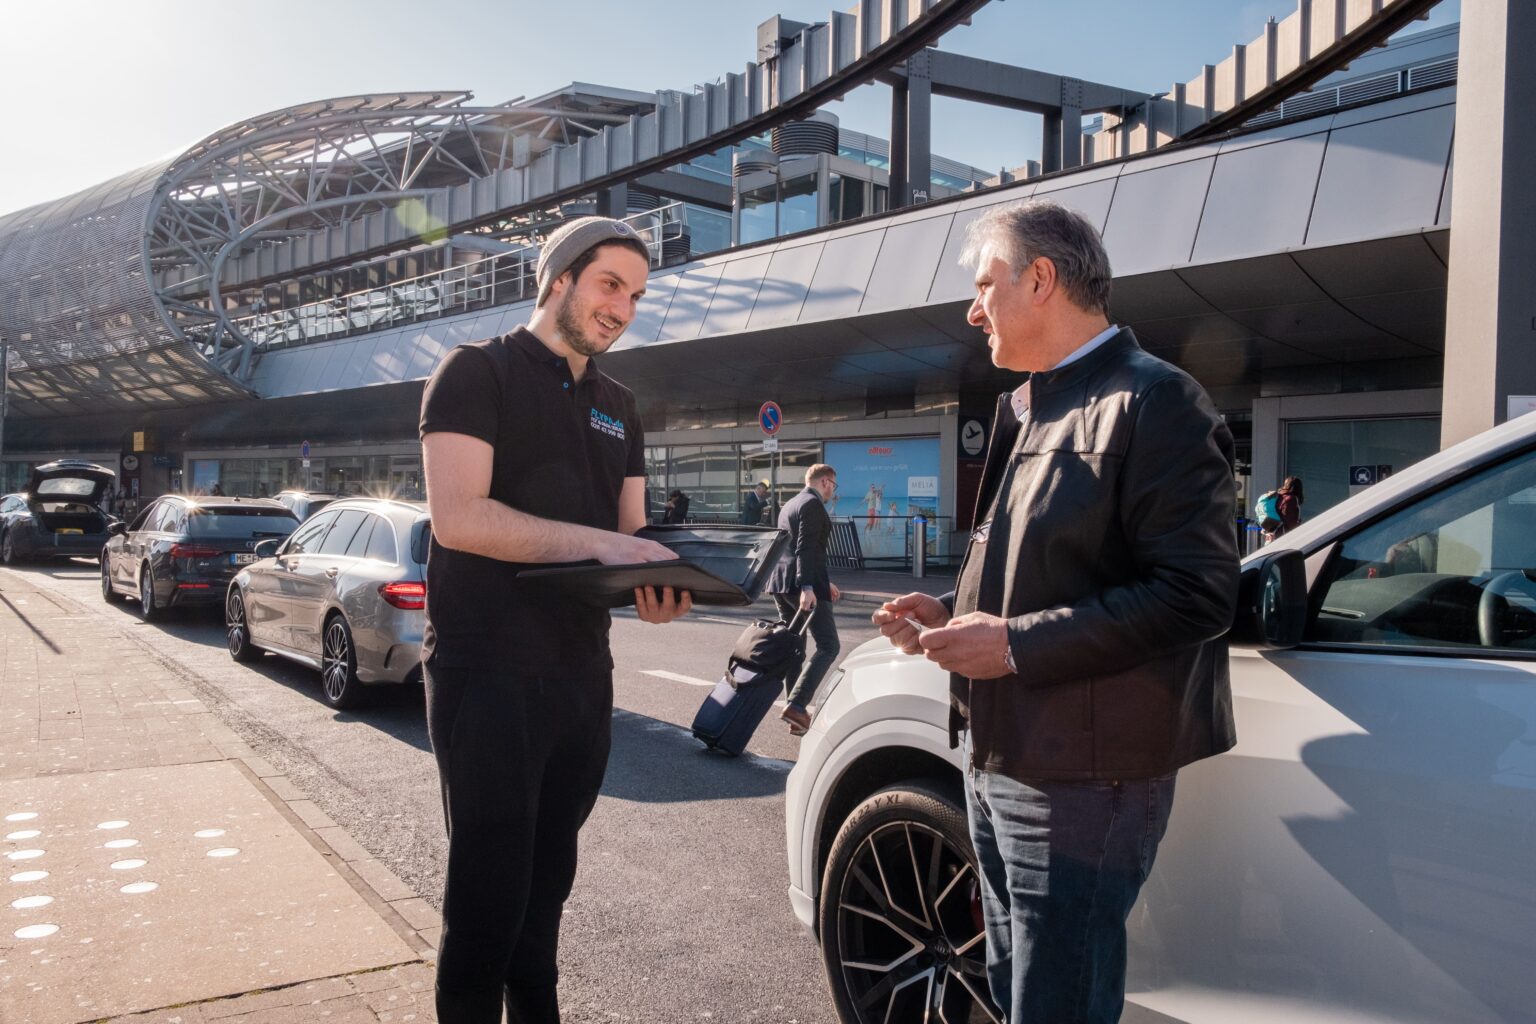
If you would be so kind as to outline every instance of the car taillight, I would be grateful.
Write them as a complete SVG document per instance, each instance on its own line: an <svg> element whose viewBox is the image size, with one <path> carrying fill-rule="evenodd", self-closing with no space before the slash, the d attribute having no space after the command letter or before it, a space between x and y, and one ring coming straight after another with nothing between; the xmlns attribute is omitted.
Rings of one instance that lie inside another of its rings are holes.
<svg viewBox="0 0 1536 1024"><path fill-rule="evenodd" d="M424 582L410 581L397 581L383 584L379 588L381 597L389 604L397 608L408 610L419 610L425 607L426 586Z"/></svg>
<svg viewBox="0 0 1536 1024"><path fill-rule="evenodd" d="M215 548L177 543L172 545L169 556L176 559L203 559L216 557L221 553Z"/></svg>

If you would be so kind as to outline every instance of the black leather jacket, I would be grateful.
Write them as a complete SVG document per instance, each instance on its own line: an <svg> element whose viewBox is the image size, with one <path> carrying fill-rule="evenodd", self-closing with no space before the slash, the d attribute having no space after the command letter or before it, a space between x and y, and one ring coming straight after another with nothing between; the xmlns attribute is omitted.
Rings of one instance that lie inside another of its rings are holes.
<svg viewBox="0 0 1536 1024"><path fill-rule="evenodd" d="M1183 371L1141 350L1130 330L1123 331L1075 363L1031 377L1031 406L1021 429L1005 394L1000 400L978 502L979 523L1011 460L1021 460L986 544L980 609L1008 617L1010 644L1020 674L986 681L952 677L951 740L969 721L976 767L1022 779L1103 780L1159 776L1235 744L1225 634L1234 616L1238 570L1232 436L1203 389Z"/></svg>

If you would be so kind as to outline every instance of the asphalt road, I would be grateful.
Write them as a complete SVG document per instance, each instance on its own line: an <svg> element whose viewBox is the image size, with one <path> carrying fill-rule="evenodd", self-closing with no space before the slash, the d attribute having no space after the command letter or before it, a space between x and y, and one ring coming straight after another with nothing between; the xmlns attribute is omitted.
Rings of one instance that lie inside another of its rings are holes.
<svg viewBox="0 0 1536 1024"><path fill-rule="evenodd" d="M581 866L563 929L561 999L568 1021L775 1021L805 1024L835 1021L818 949L795 920L785 894L784 788L798 745L775 715L766 720L742 759L706 752L686 729L745 623L772 610L766 599L753 609L701 609L688 619L661 628L640 623L630 613L616 613L613 634L616 703L613 750L602 796L582 835ZM270 655L247 667L228 658L218 612L177 612L154 626L140 622L134 602L110 607L101 600L96 566L82 561L18 570L92 608L194 674L210 707L369 850L432 904L439 905L446 850L435 768L426 735L420 686L380 689L365 708L340 714L321 703L316 672ZM838 613L844 654L875 634L867 605L847 604Z"/></svg>

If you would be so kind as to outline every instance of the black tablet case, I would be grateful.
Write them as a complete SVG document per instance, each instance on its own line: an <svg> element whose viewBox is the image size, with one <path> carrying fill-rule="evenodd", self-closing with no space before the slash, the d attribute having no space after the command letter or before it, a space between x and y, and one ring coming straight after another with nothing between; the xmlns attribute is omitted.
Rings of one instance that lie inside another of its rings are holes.
<svg viewBox="0 0 1536 1024"><path fill-rule="evenodd" d="M636 535L662 544L680 555L676 560L625 565L587 564L521 571L518 576L589 603L611 608L634 605L634 588L670 586L690 592L695 605L746 606L758 599L788 540L787 532L775 528L729 525L679 524L643 527Z"/></svg>

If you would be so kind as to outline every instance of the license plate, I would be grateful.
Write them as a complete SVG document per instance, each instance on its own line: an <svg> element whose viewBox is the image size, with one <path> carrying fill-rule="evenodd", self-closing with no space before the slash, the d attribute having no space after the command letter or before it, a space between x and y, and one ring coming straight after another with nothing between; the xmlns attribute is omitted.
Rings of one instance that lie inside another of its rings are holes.
<svg viewBox="0 0 1536 1024"><path fill-rule="evenodd" d="M77 528L61 528L54 531L58 534L65 535L83 535L83 529Z"/></svg>
<svg viewBox="0 0 1536 1024"><path fill-rule="evenodd" d="M232 564L240 565L253 563L257 557L252 553L232 553L230 559Z"/></svg>

